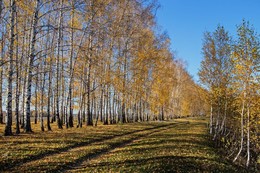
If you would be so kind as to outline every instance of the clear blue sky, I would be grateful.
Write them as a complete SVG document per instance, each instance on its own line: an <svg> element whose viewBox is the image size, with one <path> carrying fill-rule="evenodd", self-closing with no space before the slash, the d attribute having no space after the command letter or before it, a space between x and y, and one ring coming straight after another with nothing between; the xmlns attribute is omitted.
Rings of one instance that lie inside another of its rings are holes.
<svg viewBox="0 0 260 173"><path fill-rule="evenodd" d="M188 63L187 69L197 82L198 78L197 73L200 66L200 62L202 59L201 49L202 45L203 34L206 30L211 32L215 30L218 24L223 25L232 37L236 35L236 26L242 22L242 19L248 20L254 27L259 35L260 31L260 0L158 0L161 6L157 12L157 22L161 27L162 31L166 31L170 37L172 42L171 50L176 51L176 57L184 60Z"/></svg>

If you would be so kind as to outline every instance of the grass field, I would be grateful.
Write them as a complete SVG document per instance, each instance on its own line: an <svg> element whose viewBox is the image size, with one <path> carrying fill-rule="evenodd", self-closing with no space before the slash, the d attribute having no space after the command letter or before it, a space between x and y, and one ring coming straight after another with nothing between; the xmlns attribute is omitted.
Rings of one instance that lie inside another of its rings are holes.
<svg viewBox="0 0 260 173"><path fill-rule="evenodd" d="M0 136L0 172L239 172L244 170L233 165L221 157L211 145L207 138L206 125L205 120L201 119L180 119L175 121L163 122L139 123L119 125L115 125L92 127L85 127L81 129L74 128L61 130L55 129L51 132L41 132L36 128L34 133L8 137ZM0 126L1 134L4 126Z"/></svg>

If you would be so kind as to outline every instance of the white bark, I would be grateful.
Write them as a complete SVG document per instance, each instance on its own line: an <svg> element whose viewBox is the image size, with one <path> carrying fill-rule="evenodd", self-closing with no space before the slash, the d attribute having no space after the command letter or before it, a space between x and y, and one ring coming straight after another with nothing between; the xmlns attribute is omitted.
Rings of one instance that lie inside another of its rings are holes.
<svg viewBox="0 0 260 173"><path fill-rule="evenodd" d="M28 66L27 82L26 105L26 115L25 128L25 132L32 132L30 119L31 115L31 107L30 109L31 103L31 96L32 78L33 74L32 73L34 60L35 58L35 48L37 32L38 17L40 4L40 0L37 0L36 3L34 14L34 18L32 28L32 35L31 39L30 52Z"/></svg>
<svg viewBox="0 0 260 173"><path fill-rule="evenodd" d="M210 134L212 134L213 122L213 106L211 102L211 106L210 117Z"/></svg>
<svg viewBox="0 0 260 173"><path fill-rule="evenodd" d="M250 108L248 105L247 108L248 109L247 112L247 159L246 166L248 167L250 163Z"/></svg>
<svg viewBox="0 0 260 173"><path fill-rule="evenodd" d="M7 104L6 111L7 109L6 119L6 123L4 135L12 135L12 97L12 85L13 79L12 81L13 75L13 63L14 45L14 41L15 37L14 33L15 21L14 23L15 17L15 8L16 4L15 0L10 0L10 25L11 23L10 32L10 36L9 55L9 61L8 80L8 89Z"/></svg>
<svg viewBox="0 0 260 173"><path fill-rule="evenodd" d="M246 93L244 93L244 96L242 104L241 117L241 135L240 148L236 156L233 161L234 162L237 160L241 153L243 149L244 135L244 116L245 102Z"/></svg>
<svg viewBox="0 0 260 173"><path fill-rule="evenodd" d="M59 68L60 64L60 55L61 39L61 32L62 14L63 0L60 0L59 22L58 27L58 35L57 50L56 67L56 110L57 124L59 129L63 128L62 127L62 125L59 112L59 107L60 109L59 102L59 90L60 70Z"/></svg>

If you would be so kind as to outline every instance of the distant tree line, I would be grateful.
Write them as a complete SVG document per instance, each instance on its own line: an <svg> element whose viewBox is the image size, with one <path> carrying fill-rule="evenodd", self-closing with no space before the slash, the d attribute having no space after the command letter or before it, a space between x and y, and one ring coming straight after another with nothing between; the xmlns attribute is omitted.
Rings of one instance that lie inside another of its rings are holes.
<svg viewBox="0 0 260 173"><path fill-rule="evenodd" d="M51 130L51 123L56 122L59 129L74 127L75 118L76 116L77 127L82 127L83 123L87 125L97 125L98 121L108 124L167 119L177 116L188 115L205 115L207 106L205 100L208 91L198 86L187 72L183 63L175 58L170 48L170 40L167 34L162 34L156 29L155 14L159 4L155 1L144 0L23 0L1 0L0 5L0 105L0 123L5 123L4 135L13 135L13 125L15 121L15 133L19 135L21 128L26 132L32 132L31 119L34 118L34 123L40 122L41 131ZM2 115L6 109L6 118Z"/></svg>
<svg viewBox="0 0 260 173"><path fill-rule="evenodd" d="M247 167L256 165L260 150L260 44L259 36L253 27L247 21L243 20L242 24L237 27L237 35L233 40L224 27L220 25L213 33L205 32L204 36L202 53L203 52L204 58L201 64L201 68L199 73L200 79L209 92L208 98L208 102L210 106L210 133L214 141L216 141L217 145L223 147L227 153L228 157L232 158L233 162L237 162L247 166Z"/></svg>

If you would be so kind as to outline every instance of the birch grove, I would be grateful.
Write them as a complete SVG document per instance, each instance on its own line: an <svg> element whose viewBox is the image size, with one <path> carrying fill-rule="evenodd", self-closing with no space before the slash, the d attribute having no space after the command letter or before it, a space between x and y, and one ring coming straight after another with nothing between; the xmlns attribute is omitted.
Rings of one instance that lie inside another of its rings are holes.
<svg viewBox="0 0 260 173"><path fill-rule="evenodd" d="M226 150L229 158L236 162L246 166L256 166L260 146L259 145L259 126L260 120L259 107L260 95L259 91L260 63L260 40L253 27L247 21L243 20L242 24L237 27L237 36L236 40L230 41L232 40L227 31L225 31L224 27L219 26L214 33L206 32L204 36L203 52L204 58L201 64L201 69L199 73L201 81L208 90L209 91L208 100L211 106L210 121L210 133L217 146Z"/></svg>
<svg viewBox="0 0 260 173"><path fill-rule="evenodd" d="M182 63L176 59L170 49L170 41L169 37L156 31L155 15L158 5L156 1L125 0L118 2L113 0L87 1L70 1L60 0L50 1L40 0L10 1L6 0L1 2L1 65L0 122L6 124L5 135L13 135L12 124L15 116L16 133L33 131L31 124L40 122L41 131L51 130L51 124L56 121L59 128L67 128L74 127L74 121L77 121L77 127L81 127L84 123L88 125L96 125L100 122L106 125L108 124L155 120L163 120L175 117L195 115L205 115L207 111L206 102L200 96L208 93L197 85L186 71ZM190 96L182 93L187 92L198 93L192 95L194 102L188 102ZM204 108L199 111L199 102ZM191 88L183 87L188 84ZM184 78L188 80L178 80ZM6 112L5 117L2 112Z"/></svg>

